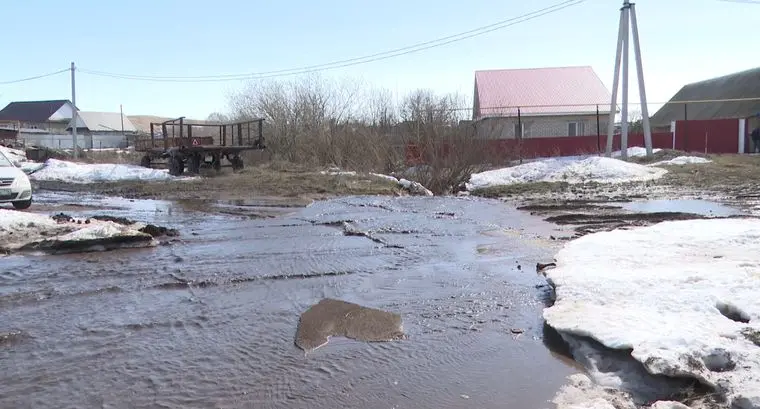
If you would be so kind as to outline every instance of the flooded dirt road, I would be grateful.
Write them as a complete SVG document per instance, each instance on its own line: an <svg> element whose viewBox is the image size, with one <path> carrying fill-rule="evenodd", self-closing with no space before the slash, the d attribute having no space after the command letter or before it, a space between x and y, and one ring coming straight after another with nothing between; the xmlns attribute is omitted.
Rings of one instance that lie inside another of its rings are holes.
<svg viewBox="0 0 760 409"><path fill-rule="evenodd" d="M546 348L541 315L544 280L535 274L535 263L550 260L560 242L551 240L552 225L497 202L472 198L345 198L315 203L309 207L281 209L282 215L257 219L245 214L214 214L190 211L166 202L117 200L45 193L31 211L80 215L109 214L180 229L179 241L154 248L71 255L0 258L0 337L0 407L6 408L266 408L270 407L313 408L359 407L364 408L544 408L575 367ZM385 343L365 343L337 338L307 355L293 343L300 314L324 298L334 298L400 314L407 339ZM273 207L238 203L226 206L273 212Z"/></svg>

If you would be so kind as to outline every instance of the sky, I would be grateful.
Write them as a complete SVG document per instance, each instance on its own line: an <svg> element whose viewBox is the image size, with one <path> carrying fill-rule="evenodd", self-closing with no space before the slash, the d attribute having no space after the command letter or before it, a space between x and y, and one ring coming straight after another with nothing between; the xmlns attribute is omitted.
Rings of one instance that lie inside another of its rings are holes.
<svg viewBox="0 0 760 409"><path fill-rule="evenodd" d="M374 54L467 31L558 4L561 0L518 1L514 0L386 0L379 2L348 0L297 1L227 0L204 1L192 0L133 0L129 2L28 0L3 4L3 15L24 17L3 20L3 32L16 34L3 40L4 61L0 69L0 107L17 100L72 99L69 71L36 80L5 84L1 83L67 69L76 62L76 102L80 110L118 112L121 104L125 114L205 119L211 112L228 112L230 95L245 89L248 81L158 82L95 75L92 71L134 76L195 77L268 72L317 65ZM348 67L323 71L318 74L328 79L356 81L393 92L397 98L420 87L442 93L459 92L471 99L475 70L590 65L611 90L621 1L588 0L561 10L488 33L419 52ZM650 103L650 113L688 83L760 66L760 51L757 44L760 4L710 0L642 0L636 4L647 96ZM639 101L632 47L630 63L631 104ZM288 81L296 78L288 76L274 79Z"/></svg>

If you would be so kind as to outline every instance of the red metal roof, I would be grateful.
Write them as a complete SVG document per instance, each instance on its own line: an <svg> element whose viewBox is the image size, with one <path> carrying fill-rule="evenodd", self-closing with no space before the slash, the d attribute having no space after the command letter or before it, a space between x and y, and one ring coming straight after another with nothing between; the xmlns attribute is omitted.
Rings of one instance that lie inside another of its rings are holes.
<svg viewBox="0 0 760 409"><path fill-rule="evenodd" d="M522 69L483 70L475 72L475 119L497 116L516 116L518 106L522 115L530 116L545 115L573 115L595 113L599 104L599 112L610 113L611 94L591 66L575 66L573 67L558 67Z"/></svg>

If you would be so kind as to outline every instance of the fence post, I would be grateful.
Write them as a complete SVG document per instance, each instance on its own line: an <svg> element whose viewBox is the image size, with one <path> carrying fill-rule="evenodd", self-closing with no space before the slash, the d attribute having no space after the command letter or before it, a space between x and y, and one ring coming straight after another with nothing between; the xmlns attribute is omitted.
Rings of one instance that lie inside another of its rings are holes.
<svg viewBox="0 0 760 409"><path fill-rule="evenodd" d="M521 117L521 111L520 107L517 108L518 120L518 134L517 146L519 163L522 164L523 162L522 151L523 129Z"/></svg>
<svg viewBox="0 0 760 409"><path fill-rule="evenodd" d="M686 152L688 152L688 114L687 103L684 103L684 140L683 144L685 153Z"/></svg>
<svg viewBox="0 0 760 409"><path fill-rule="evenodd" d="M601 143L600 139L601 135L600 130L600 115L599 106L597 103L596 108L596 115L597 135L597 148L598 152L601 152Z"/></svg>

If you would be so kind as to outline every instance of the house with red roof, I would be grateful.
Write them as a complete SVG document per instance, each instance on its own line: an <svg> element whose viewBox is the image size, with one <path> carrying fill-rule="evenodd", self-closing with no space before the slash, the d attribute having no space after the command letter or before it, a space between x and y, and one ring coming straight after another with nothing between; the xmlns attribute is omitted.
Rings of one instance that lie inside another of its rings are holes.
<svg viewBox="0 0 760 409"><path fill-rule="evenodd" d="M543 68L484 70L475 72L473 108L473 118L478 130L478 137L493 139L538 138L545 137L606 135L611 98L611 94L591 66L572 66Z"/></svg>

